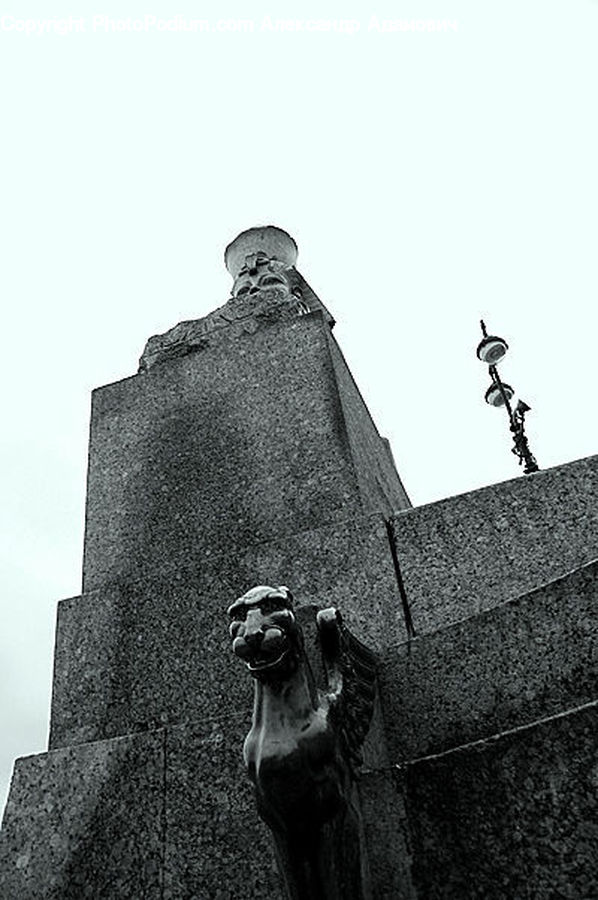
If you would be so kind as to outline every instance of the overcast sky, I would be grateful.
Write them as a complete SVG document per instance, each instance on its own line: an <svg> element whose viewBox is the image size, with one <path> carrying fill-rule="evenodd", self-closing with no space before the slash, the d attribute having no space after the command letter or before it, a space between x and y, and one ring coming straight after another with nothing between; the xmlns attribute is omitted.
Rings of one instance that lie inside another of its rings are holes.
<svg viewBox="0 0 598 900"><path fill-rule="evenodd" d="M511 345L501 373L531 407L527 432L542 468L596 453L596 384L598 201L598 3L594 0L505 0L499 5L470 0L435 2L326 3L218 4L179 3L9 3L0 21L1 155L0 263L3 345L0 356L3 424L1 504L0 809L14 759L46 748L56 602L79 593L90 394L94 387L132 375L147 337L186 319L200 317L226 300L231 282L221 260L224 247L240 230L258 224L277 224L292 233L299 246L298 268L337 319L335 333L381 433L390 439L401 476L415 506L520 475L503 413L483 404L488 372L475 357L480 317Z"/></svg>

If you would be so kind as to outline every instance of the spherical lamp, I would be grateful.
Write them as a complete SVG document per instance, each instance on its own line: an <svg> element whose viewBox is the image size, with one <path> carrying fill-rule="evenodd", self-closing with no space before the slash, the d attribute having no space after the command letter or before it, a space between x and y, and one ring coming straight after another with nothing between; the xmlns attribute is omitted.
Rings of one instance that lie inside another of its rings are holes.
<svg viewBox="0 0 598 900"><path fill-rule="evenodd" d="M509 346L504 339L496 336L486 336L479 344L476 351L478 358L483 362L490 366L495 365L503 359Z"/></svg>
<svg viewBox="0 0 598 900"><path fill-rule="evenodd" d="M485 394L485 399L488 404L495 407L499 407L505 405L505 396L510 401L514 394L513 388L509 385L505 383L502 383L502 391L497 383L493 383L488 389Z"/></svg>

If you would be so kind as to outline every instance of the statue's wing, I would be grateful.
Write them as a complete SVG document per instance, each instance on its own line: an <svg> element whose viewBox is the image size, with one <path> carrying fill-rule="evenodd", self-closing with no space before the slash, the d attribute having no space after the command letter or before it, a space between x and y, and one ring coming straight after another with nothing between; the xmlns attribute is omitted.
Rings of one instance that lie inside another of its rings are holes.
<svg viewBox="0 0 598 900"><path fill-rule="evenodd" d="M369 728L373 712L376 689L376 656L346 628L338 609L328 608L317 613L317 622L323 659L328 682L328 697L331 704L330 717L339 731L343 735L350 761L354 766L361 763L361 748Z"/></svg>

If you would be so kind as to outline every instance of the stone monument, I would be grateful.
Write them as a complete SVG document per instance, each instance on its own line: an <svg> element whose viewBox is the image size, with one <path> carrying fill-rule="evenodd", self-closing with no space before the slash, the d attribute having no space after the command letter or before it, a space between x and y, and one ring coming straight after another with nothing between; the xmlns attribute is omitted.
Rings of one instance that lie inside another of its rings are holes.
<svg viewBox="0 0 598 900"><path fill-rule="evenodd" d="M92 403L82 595L59 602L49 750L16 762L0 838L0 897L4 900L80 900L85 897L220 900L292 897L434 900L438 898L589 898L598 895L597 751L596 726L598 519L598 456L413 509L395 469L388 443L378 434L331 332L335 321L295 267L298 247L286 232L268 225L243 232L226 248L225 261L233 280L232 297L214 312L148 340L136 375L94 391Z"/></svg>

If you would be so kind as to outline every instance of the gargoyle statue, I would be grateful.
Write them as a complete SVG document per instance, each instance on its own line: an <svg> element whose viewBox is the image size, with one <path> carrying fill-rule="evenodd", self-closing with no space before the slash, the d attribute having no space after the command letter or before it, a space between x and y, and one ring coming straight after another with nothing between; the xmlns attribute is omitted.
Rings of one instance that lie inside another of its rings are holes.
<svg viewBox="0 0 598 900"><path fill-rule="evenodd" d="M230 629L235 654L244 660L256 683L252 727L244 743L244 760L255 787L258 813L273 832L280 866L290 900L368 900L371 896L355 776L360 760L360 749L370 725L376 689L375 656L347 630L337 609L330 608L319 611L316 619L326 683L324 689L318 689L304 647L303 634L292 605L292 596L287 587L257 586L238 599L229 607Z"/></svg>

